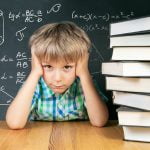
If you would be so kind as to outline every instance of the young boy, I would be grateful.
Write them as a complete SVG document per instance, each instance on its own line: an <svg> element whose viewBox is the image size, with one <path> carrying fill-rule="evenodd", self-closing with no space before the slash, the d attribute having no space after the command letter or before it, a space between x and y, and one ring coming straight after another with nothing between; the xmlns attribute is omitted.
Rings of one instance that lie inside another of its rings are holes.
<svg viewBox="0 0 150 150"><path fill-rule="evenodd" d="M33 120L60 121L72 120L81 119L81 120L90 118L89 119L92 125L100 127L104 126L108 119L108 111L106 105L96 90L89 72L88 67L89 51L91 43L86 33L76 25L70 22L63 22L59 23L53 23L45 25L40 28L31 36L30 41L30 45L32 57L32 68L30 73L28 77L20 90L9 107L7 111L6 117L6 121L8 125L11 129L19 129L24 128L28 119Z"/></svg>

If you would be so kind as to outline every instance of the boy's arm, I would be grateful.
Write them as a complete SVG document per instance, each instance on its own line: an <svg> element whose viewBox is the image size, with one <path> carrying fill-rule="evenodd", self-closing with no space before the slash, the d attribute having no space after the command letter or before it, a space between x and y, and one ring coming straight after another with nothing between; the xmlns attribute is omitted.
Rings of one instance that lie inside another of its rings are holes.
<svg viewBox="0 0 150 150"><path fill-rule="evenodd" d="M101 127L105 125L108 119L108 110L106 105L103 100L102 100L95 87L88 69L88 62L89 54L85 54L85 57L78 61L76 71L76 75L80 78L82 87L84 93L86 104L87 110L91 124L95 126Z"/></svg>
<svg viewBox="0 0 150 150"><path fill-rule="evenodd" d="M20 129L24 127L27 121L30 111L31 104L32 102L32 98L37 84L39 79L43 72L41 65L38 60L34 53L32 51L32 69L28 77L25 82L21 88L18 92L16 96L11 104L8 109L6 115L6 121L8 126L12 129Z"/></svg>

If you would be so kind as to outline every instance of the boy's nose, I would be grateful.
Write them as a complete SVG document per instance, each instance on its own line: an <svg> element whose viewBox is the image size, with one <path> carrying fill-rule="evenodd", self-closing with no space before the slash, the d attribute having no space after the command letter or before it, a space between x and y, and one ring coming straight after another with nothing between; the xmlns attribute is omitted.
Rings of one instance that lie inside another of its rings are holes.
<svg viewBox="0 0 150 150"><path fill-rule="evenodd" d="M56 82L60 82L62 80L62 76L60 71L59 70L55 71L54 78L54 79Z"/></svg>

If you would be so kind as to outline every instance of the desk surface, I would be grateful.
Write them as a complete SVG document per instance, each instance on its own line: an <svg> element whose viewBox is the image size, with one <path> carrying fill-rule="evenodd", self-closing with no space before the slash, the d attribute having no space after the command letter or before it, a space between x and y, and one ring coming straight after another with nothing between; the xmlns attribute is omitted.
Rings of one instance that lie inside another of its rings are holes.
<svg viewBox="0 0 150 150"><path fill-rule="evenodd" d="M131 142L127 141L123 141L123 133L122 128L118 126L116 122L113 121L109 122L107 126L102 128L95 127L91 126L89 122L88 121L74 122L29 122L26 127L25 129L19 130L11 130L9 129L4 121L0 121L0 150L146 150L150 149L150 143Z"/></svg>

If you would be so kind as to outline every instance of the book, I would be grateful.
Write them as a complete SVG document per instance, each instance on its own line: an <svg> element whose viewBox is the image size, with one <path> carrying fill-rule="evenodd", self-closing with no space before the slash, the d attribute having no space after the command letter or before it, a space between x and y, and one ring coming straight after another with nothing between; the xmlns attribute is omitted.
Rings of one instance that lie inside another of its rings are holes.
<svg viewBox="0 0 150 150"><path fill-rule="evenodd" d="M141 32L146 31L144 32L149 32L150 28L150 16L146 16L146 17L137 18L124 21L117 22L113 23L110 24L110 33L111 37L113 35L128 34L132 34L131 33L133 34L137 32Z"/></svg>
<svg viewBox="0 0 150 150"><path fill-rule="evenodd" d="M150 41L149 43L150 39L150 34L141 34L139 35L128 35L124 36L110 37L110 48L118 46L150 46Z"/></svg>
<svg viewBox="0 0 150 150"><path fill-rule="evenodd" d="M142 110L150 111L150 93L149 95L136 93L123 92L117 91L113 91L113 97L112 95L113 103L117 105L127 106L135 108L144 109Z"/></svg>
<svg viewBox="0 0 150 150"><path fill-rule="evenodd" d="M106 80L106 89L109 90L121 91L136 92L150 93L150 78L135 78L131 77L133 78L129 77L131 78L127 77L108 77L107 75Z"/></svg>
<svg viewBox="0 0 150 150"><path fill-rule="evenodd" d="M128 62L108 62L102 63L102 74L108 75L123 76L132 77L136 77L149 76L150 78L150 62L139 62L132 61Z"/></svg>
<svg viewBox="0 0 150 150"><path fill-rule="evenodd" d="M143 126L150 127L150 111L146 111L139 109L135 108L125 107L122 106L118 108L117 111L119 125L130 126Z"/></svg>
<svg viewBox="0 0 150 150"><path fill-rule="evenodd" d="M113 50L111 60L131 60L146 61L150 61L150 47L114 47Z"/></svg>
<svg viewBox="0 0 150 150"><path fill-rule="evenodd" d="M123 126L124 138L124 140L132 141L145 142L150 142L150 127L135 127L127 126Z"/></svg>

